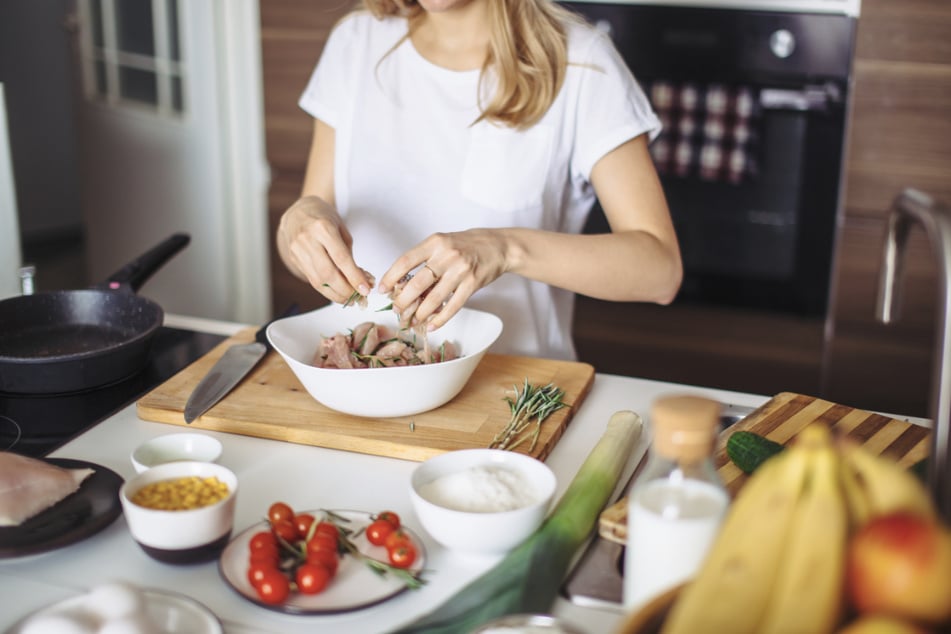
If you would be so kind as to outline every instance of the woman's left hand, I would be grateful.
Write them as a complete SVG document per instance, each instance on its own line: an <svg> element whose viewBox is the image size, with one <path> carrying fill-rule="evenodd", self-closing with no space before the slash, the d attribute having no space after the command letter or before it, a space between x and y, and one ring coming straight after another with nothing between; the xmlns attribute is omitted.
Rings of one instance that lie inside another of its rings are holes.
<svg viewBox="0 0 951 634"><path fill-rule="evenodd" d="M477 290L491 283L507 271L507 242L501 230L473 229L460 232L433 234L399 257L381 279L378 289L383 294L394 293L392 297L394 310L400 317L401 324L405 326L426 323L429 330L435 330L449 321ZM404 285L398 282L412 272L412 276Z"/></svg>

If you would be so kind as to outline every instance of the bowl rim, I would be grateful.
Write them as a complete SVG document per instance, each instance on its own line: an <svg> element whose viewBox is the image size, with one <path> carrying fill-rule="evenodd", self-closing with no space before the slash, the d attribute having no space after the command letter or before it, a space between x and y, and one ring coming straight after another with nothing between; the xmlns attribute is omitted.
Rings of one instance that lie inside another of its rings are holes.
<svg viewBox="0 0 951 634"><path fill-rule="evenodd" d="M266 330L266 335L273 348L286 359L301 365L311 371L331 371L337 374L350 374L358 371L363 375L370 373L377 373L398 368L407 371L413 369L439 367L443 368L470 362L475 358L479 358L496 342L503 332L504 324L499 316L494 313L479 309L462 307L457 315L464 314L485 315L492 326L496 331L485 346L474 352L469 353L464 351L457 357L448 361L443 361L436 363L403 366L387 367L355 368L329 368L319 367L298 359L281 346L272 338L272 333L278 331L281 324L285 325L292 320L303 321L322 311L338 313L348 308L335 304L331 304L308 312L279 319L269 324ZM434 337L439 336L439 330L425 333L427 337ZM375 321L370 318L357 321L354 325L368 321ZM438 340L439 344L452 338L446 336ZM315 342L326 335L318 333L315 337Z"/></svg>
<svg viewBox="0 0 951 634"><path fill-rule="evenodd" d="M214 463L221 455L223 448L221 441L207 434L195 431L183 431L160 435L151 438L135 447L131 454L131 460L137 469L141 466L143 470L157 467L172 462L184 462L189 461ZM186 438L202 443L207 452L197 452L206 456L199 459L195 453L181 452L181 456L195 456L167 460L160 462L150 462L143 459L149 456L154 458L161 451L157 448L163 443L167 442L169 447L180 448L184 445L177 442Z"/></svg>
<svg viewBox="0 0 951 634"><path fill-rule="evenodd" d="M217 463L197 461L176 461L158 465L135 475L124 482L119 489L119 497L123 507L130 505L136 512L146 514L161 514L165 516L170 513L180 516L186 516L217 509L235 499L237 493L239 482L237 474L230 469ZM228 495L213 504L189 509L172 510L151 508L140 505L132 501L132 495L146 485L165 480L198 475L178 470L185 467L211 469L214 473L200 476L205 477L216 475L222 475L226 477L229 490ZM166 476L165 471L171 471Z"/></svg>
<svg viewBox="0 0 951 634"><path fill-rule="evenodd" d="M448 451L428 459L415 467L410 476L410 489L412 496L424 503L449 514L468 517L501 517L535 511L541 506L548 508L557 490L558 480L554 470L543 461L526 454L506 450L485 448L472 448ZM519 471L524 476L530 468L543 476L539 478L531 476L533 484L537 486L538 498L533 502L516 508L497 511L469 511L451 508L432 501L422 494L418 489L440 477L461 472L475 467L493 464L503 465L507 462L522 465L532 465L527 469L509 464L508 468ZM500 457L502 460L467 461L454 468L439 472L422 480L427 470L443 463L453 464L452 457L458 459L462 453L473 456Z"/></svg>

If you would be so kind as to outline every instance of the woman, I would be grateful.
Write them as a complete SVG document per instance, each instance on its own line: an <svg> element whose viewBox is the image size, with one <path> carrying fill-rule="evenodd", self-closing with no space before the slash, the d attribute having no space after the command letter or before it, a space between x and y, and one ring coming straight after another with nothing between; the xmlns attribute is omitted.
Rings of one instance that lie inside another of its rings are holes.
<svg viewBox="0 0 951 634"><path fill-rule="evenodd" d="M289 269L333 302L348 302L355 294L368 295L380 273L378 292L392 295L395 311L433 330L443 325L464 305L496 313L504 320L504 333L492 351L560 359L576 358L570 333L575 292L606 300L670 303L680 286L682 271L679 249L667 205L646 145L661 127L644 95L608 38L549 0L364 0L364 9L346 16L334 29L299 104L316 119L301 200L285 211L278 232L278 250ZM596 194L612 227L609 235L580 234Z"/></svg>

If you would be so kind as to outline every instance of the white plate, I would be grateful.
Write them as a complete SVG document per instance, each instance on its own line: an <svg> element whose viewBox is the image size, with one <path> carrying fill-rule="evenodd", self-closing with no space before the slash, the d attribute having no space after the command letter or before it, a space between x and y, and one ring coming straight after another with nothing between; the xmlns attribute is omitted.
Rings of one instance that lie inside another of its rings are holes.
<svg viewBox="0 0 951 634"><path fill-rule="evenodd" d="M250 539L257 532L268 529L268 523L263 521L248 528L232 540L224 550L219 560L219 569L226 582L243 597L265 608L291 614L327 614L357 610L378 604L408 590L403 581L393 575L381 576L370 569L365 563L347 555L341 557L337 573L324 591L314 595L294 593L281 605L272 605L261 601L247 578ZM385 548L368 543L363 530L373 520L370 513L360 511L332 510L333 514L350 521L346 527L359 534L352 534L350 538L360 552L369 557L382 561L388 561ZM404 526L417 548L418 556L408 571L418 576L425 564L425 553L420 539ZM319 518L326 513L320 510L301 511L312 514Z"/></svg>
<svg viewBox="0 0 951 634"><path fill-rule="evenodd" d="M150 589L143 589L142 592L149 620L159 634L223 634L222 624L206 606L187 596ZM44 616L52 616L80 608L88 597L84 594L67 599L46 607L26 617L7 630L6 634L21 634L31 620Z"/></svg>

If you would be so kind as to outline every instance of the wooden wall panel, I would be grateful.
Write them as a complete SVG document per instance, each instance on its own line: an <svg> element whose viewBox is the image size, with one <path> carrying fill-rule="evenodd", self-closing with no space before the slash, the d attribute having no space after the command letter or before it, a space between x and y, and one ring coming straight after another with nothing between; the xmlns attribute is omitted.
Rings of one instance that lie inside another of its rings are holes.
<svg viewBox="0 0 951 634"><path fill-rule="evenodd" d="M929 412L936 309L938 292L937 259L920 228L910 238L902 287L904 294L899 321L887 326L877 323L875 309L885 216L896 195L905 187L914 187L951 202L951 32L951 4L945 0L864 0L858 30L850 137L847 152L845 205L834 274L835 292L824 364L823 397L861 407L927 416Z"/></svg>
<svg viewBox="0 0 951 634"><path fill-rule="evenodd" d="M898 62L945 65L951 57L951 40L948 36L951 31L951 14L948 9L946 0L863 0L857 38L857 57L864 61L880 59Z"/></svg>
<svg viewBox="0 0 951 634"><path fill-rule="evenodd" d="M928 191L942 198L951 198L951 115L951 57L948 65L943 67L933 65L858 61L856 65L851 132L848 150L846 204L849 213L883 215L894 197L903 187L913 186Z"/></svg>
<svg viewBox="0 0 951 634"><path fill-rule="evenodd" d="M304 311L325 305L326 301L305 283L291 275L281 261L273 245L278 221L284 210L297 199L300 193L312 131L312 119L296 105L318 59L332 27L353 5L352 0L261 0L260 5L265 122L267 157L273 175L269 196L269 224L271 251L272 289L272 309L277 313L296 301Z"/></svg>

